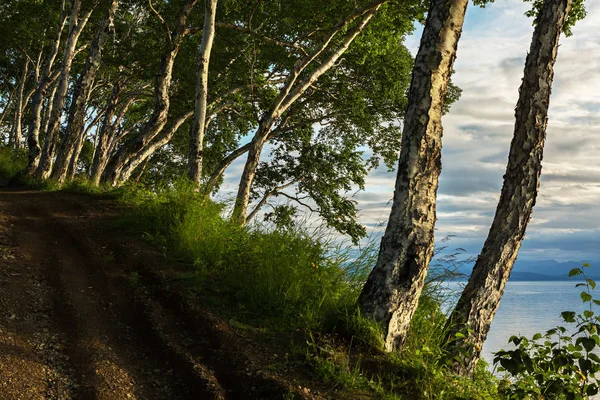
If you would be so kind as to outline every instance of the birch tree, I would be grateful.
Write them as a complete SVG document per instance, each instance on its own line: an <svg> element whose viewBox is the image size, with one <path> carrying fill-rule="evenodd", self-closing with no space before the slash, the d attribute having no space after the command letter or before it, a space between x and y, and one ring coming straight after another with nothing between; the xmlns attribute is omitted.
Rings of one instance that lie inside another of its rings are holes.
<svg viewBox="0 0 600 400"><path fill-rule="evenodd" d="M46 93L52 83L51 73L58 53L65 24L68 16L66 12L66 0L61 1L61 11L59 20L57 25L55 37L52 42L51 47L41 72L37 86L33 95L31 107L31 121L29 127L27 140L28 144L28 164L25 171L26 175L33 175L38 167L41 153L41 149L39 139L42 116L43 103L46 97Z"/></svg>
<svg viewBox="0 0 600 400"><path fill-rule="evenodd" d="M515 126L500 198L490 231L467 284L448 322L449 331L447 348L456 372L463 375L472 374L479 359L482 347L499 304L519 249L536 200L539 187L551 89L554 74L553 70L559 46L559 38L572 5L572 0L545 0L537 18L530 49L526 60L523 80L519 92L519 98L515 112Z"/></svg>
<svg viewBox="0 0 600 400"><path fill-rule="evenodd" d="M42 153L36 174L37 178L47 179L51 172L60 131L61 118L66 100L70 74L72 65L76 54L78 41L95 7L95 4L85 10L81 10L81 0L73 0L69 22L69 32L65 46L60 75L53 101L53 107L51 111L48 129L45 139Z"/></svg>
<svg viewBox="0 0 600 400"><path fill-rule="evenodd" d="M385 0L378 0L354 11L336 24L313 50L303 58L297 61L268 111L261 116L258 128L249 145L247 159L241 177L232 217L235 222L241 225L246 224L247 212L250 200L251 190L263 147L267 141L274 125L278 120L306 91L312 85L325 73L334 66L337 61L344 53L357 36L363 31L374 16ZM328 49L334 38L339 35L343 37L338 47L332 50L330 54L321 61L320 65L303 77L302 72L312 65L314 61ZM344 33L347 27L352 23L356 24Z"/></svg>
<svg viewBox="0 0 600 400"><path fill-rule="evenodd" d="M436 195L441 167L441 143L442 131L441 118L444 107L444 101L469 0L432 0L414 66L403 131L402 142L392 209L386 230L382 240L377 262L364 287L359 299L359 305L364 314L381 323L385 331L385 348L389 351L401 347L405 342L413 315L418 303L434 248L434 225L436 218Z"/></svg>
<svg viewBox="0 0 600 400"><path fill-rule="evenodd" d="M205 0L205 10L203 30L201 43L198 49L198 63L194 113L192 126L190 132L190 153L188 163L188 174L190 179L199 186L202 176L202 165L204 141L207 110L208 92L208 78L210 57L214 39L217 0Z"/></svg>
<svg viewBox="0 0 600 400"><path fill-rule="evenodd" d="M67 177L68 169L70 162L77 150L77 144L81 142L79 139L83 136L85 112L94 80L99 69L100 69L103 49L111 29L116 11L118 6L118 0L110 0L105 2L107 7L106 16L101 22L91 45L85 65L76 82L69 112L67 124L67 129L58 150L54 167L52 173L52 178L58 182L63 183Z"/></svg>
<svg viewBox="0 0 600 400"><path fill-rule="evenodd" d="M127 180L133 171L127 171L123 175L123 169L128 162L137 156L139 152L159 134L166 125L170 107L170 96L169 89L171 88L173 69L174 64L184 39L190 32L187 23L189 17L198 0L187 0L180 9L175 19L174 29L170 30L162 18L158 16L163 22L167 31L166 36L165 51L163 55L160 68L155 81L154 92L154 109L150 118L139 133L126 141L110 159L100 180L111 185L117 185Z"/></svg>

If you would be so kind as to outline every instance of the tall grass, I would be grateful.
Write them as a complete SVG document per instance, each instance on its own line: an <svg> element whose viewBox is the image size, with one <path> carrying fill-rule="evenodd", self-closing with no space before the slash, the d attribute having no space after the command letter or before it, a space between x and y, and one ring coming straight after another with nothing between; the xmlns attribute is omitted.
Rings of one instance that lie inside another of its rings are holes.
<svg viewBox="0 0 600 400"><path fill-rule="evenodd" d="M172 255L193 262L193 267L187 277L193 280L196 291L209 301L222 302L228 310L236 310L240 317L283 328L312 328L320 324L337 309L353 303L358 295L355 270L344 266L349 260L339 250L333 242L315 232L311 234L300 229L282 229L270 228L254 229L237 226L225 219L223 206L201 197L187 183L181 182L174 187L159 188L155 192L137 191L124 196L125 201L133 205L127 224L143 232Z"/></svg>
<svg viewBox="0 0 600 400"><path fill-rule="evenodd" d="M172 256L188 261L194 266L184 276L203 301L230 314L235 320L277 330L299 330L306 333L308 346L302 350L317 377L347 390L366 390L376 393L382 398L402 398L479 399L494 398L496 391L494 378L483 367L479 369L474 380L459 378L451 373L442 356L446 317L441 306L445 295L438 284L447 274L433 274L436 279L428 281L413 320L406 348L401 353L387 354L382 353L382 330L379 325L361 315L355 304L361 289L375 261L377 247L374 241L357 254L322 231L308 231L300 227L283 229L270 226L239 227L229 222L224 213L224 206L201 197L184 181L172 186L160 187L151 192L146 190L125 190L121 197L130 207L127 225L141 232ZM449 262L457 262L456 255L451 253Z"/></svg>

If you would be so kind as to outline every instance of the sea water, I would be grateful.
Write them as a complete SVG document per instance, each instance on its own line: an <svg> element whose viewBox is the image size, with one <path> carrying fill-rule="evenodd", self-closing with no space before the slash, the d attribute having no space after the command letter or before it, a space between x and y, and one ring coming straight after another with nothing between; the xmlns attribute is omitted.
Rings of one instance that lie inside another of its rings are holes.
<svg viewBox="0 0 600 400"><path fill-rule="evenodd" d="M538 282L508 282L498 310L493 321L488 335L482 350L482 356L493 369L493 353L501 349L507 350L514 348L507 340L513 335L530 337L537 333L543 334L548 330L560 325L569 328L574 328L575 324L566 324L561 317L561 311L574 311L579 314L589 307L589 303L584 304L581 299L580 294L585 287L575 287L575 284L582 281L580 275L568 281ZM456 301L465 283L456 281L444 283L443 288L454 293L445 305L447 310L454 306L452 300ZM592 294L595 298L600 299L600 281L599 286ZM595 313L600 315L600 306L593 305Z"/></svg>

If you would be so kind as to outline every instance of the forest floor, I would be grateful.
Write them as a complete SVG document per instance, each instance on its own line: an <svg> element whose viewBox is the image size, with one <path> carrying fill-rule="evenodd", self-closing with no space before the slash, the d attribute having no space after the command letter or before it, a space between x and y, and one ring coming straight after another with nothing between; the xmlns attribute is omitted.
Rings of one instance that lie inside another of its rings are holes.
<svg viewBox="0 0 600 400"><path fill-rule="evenodd" d="M276 345L266 346L250 334L241 333L209 312L191 304L174 286L178 285L175 266L141 239L131 235L114 223L120 208L111 200L70 193L2 189L0 193L0 399L245 399L320 398L318 394L307 389L288 371Z"/></svg>

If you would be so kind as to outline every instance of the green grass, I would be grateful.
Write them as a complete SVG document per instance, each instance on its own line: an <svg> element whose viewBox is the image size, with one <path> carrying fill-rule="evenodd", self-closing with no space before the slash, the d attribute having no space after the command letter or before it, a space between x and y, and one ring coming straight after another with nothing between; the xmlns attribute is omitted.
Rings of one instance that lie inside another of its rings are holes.
<svg viewBox="0 0 600 400"><path fill-rule="evenodd" d="M306 336L306 344L296 349L296 362L301 358L315 378L339 390L364 392L384 399L498 399L496 380L482 363L474 379L460 378L452 374L444 363L442 348L446 318L441 308L442 298L435 280L427 284L413 320L407 346L403 353L387 354L383 352L382 330L379 325L361 315L355 304L376 255L375 243L364 249L358 258L352 257L350 251L322 232L309 232L299 227L284 230L263 226L241 228L230 223L224 215L224 206L202 198L185 183L179 183L174 187L163 187L152 192L135 190L125 192L122 198L129 205L130 212L125 224L140 232L164 250L171 257L189 261L193 266L184 276L204 303L212 306L240 324L276 331L299 331Z"/></svg>
<svg viewBox="0 0 600 400"><path fill-rule="evenodd" d="M25 150L16 150L6 147L0 147L0 179L11 182L18 177L27 165L27 154Z"/></svg>

